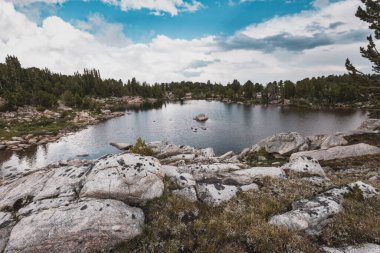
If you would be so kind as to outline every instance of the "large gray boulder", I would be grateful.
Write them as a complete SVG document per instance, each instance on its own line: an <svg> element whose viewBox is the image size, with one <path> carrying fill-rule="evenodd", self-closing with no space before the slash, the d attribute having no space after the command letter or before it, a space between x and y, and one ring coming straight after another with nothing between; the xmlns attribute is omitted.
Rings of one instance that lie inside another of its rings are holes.
<svg viewBox="0 0 380 253"><path fill-rule="evenodd" d="M283 226L292 230L304 230L311 234L316 234L320 233L322 229L328 222L328 218L335 214L342 212L343 208L342 204L344 200L344 195L351 192L354 187L358 187L362 190L364 198L368 198L378 194L375 188L362 182L358 181L358 182L340 188L336 188L320 194L313 198L309 199L304 199L293 203L292 210L283 214L273 216L269 221L270 224L278 226Z"/></svg>
<svg viewBox="0 0 380 253"><path fill-rule="evenodd" d="M164 175L161 165L158 160L152 157L145 157L133 154L123 154L121 155L115 155L99 160L95 165L87 177L83 187L80 193L80 197L85 197L109 199L117 199L129 204L143 204L148 200L161 196L164 189L163 179Z"/></svg>
<svg viewBox="0 0 380 253"><path fill-rule="evenodd" d="M295 132L292 132L288 133L280 133L268 138L264 139L259 145L264 147L267 153L277 153L282 155L291 153L296 152L300 150L307 149L306 144L306 138L305 138L300 134Z"/></svg>
<svg viewBox="0 0 380 253"><path fill-rule="evenodd" d="M361 143L353 145L345 146L341 146L330 148L326 150L319 150L307 151L295 153L291 155L290 160L293 160L299 157L304 156L311 157L319 161L324 160L330 160L346 158L351 157L380 154L380 148L366 144Z"/></svg>
<svg viewBox="0 0 380 253"><path fill-rule="evenodd" d="M114 200L105 200L87 199L59 207L41 211L30 215L21 219L12 229L5 252L88 252L100 250L106 251L118 244L139 235L142 231L144 222L144 215L141 209L128 206L122 202Z"/></svg>

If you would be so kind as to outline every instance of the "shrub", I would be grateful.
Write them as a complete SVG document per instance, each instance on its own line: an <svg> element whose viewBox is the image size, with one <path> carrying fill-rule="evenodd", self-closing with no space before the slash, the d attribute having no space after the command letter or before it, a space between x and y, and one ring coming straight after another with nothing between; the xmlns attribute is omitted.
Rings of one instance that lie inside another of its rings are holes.
<svg viewBox="0 0 380 253"><path fill-rule="evenodd" d="M148 146L147 146L145 142L142 138L138 138L136 141L136 144L131 148L131 152L133 153L142 155L147 156L152 156L154 153L152 149Z"/></svg>

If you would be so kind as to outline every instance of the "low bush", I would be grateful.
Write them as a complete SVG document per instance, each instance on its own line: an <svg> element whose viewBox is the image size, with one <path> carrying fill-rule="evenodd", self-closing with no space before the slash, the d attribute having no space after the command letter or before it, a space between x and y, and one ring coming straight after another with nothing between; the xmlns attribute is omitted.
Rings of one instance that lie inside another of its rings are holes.
<svg viewBox="0 0 380 253"><path fill-rule="evenodd" d="M148 146L147 146L145 142L142 138L138 138L136 141L135 145L130 149L132 153L138 154L146 156L152 156L154 153L152 149Z"/></svg>

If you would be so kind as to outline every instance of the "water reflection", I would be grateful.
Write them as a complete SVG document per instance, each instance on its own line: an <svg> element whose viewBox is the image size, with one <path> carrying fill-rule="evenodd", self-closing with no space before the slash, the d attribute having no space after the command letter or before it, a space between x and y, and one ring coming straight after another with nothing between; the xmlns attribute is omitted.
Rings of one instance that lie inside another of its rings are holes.
<svg viewBox="0 0 380 253"><path fill-rule="evenodd" d="M212 101L187 101L180 103L168 103L151 106L145 105L141 108L130 108L123 117L113 119L88 128L69 136L63 138L57 142L30 148L24 151L11 152L11 151L0 152L0 169L10 166L26 167L41 167L58 160L79 158L77 156L88 155L80 159L94 159L108 153L115 153L119 151L110 146L109 142L122 142L133 143L137 137L141 137L148 141L167 140L179 144L186 144L197 147L213 147L218 154L231 150L238 152L266 137L279 132L296 131L306 135L317 133L327 133L355 129L366 117L366 113L361 111L350 111L346 110L338 111L326 110L326 111L291 108L283 108L275 106L250 106L235 104L228 104ZM203 112L209 116L209 121L202 123L194 121L192 117ZM199 128L196 133L192 131L191 127Z"/></svg>

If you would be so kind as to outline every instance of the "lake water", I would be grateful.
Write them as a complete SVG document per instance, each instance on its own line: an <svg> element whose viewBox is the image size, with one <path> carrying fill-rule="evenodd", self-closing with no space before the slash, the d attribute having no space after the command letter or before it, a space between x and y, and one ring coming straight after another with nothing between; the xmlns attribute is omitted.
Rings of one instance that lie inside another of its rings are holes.
<svg viewBox="0 0 380 253"><path fill-rule="evenodd" d="M110 142L119 142L134 143L137 138L141 137L147 141L167 140L176 144L187 144L198 148L213 147L217 154L221 154L231 150L237 152L256 143L262 139L276 133L294 131L307 135L318 133L328 133L356 129L361 122L366 119L366 113L362 111L322 111L291 108L286 109L276 106L250 106L235 104L227 104L219 102L197 101L188 101L184 103L168 103L157 109L127 111L124 117L115 118L97 125L91 126L81 131L63 138L57 142L31 148L27 151L15 152L8 151L0 153L0 169L10 166L35 167L40 167L59 160L75 158L79 155L89 155L83 159L94 159L106 154L120 152L115 148L109 145ZM192 117L203 112L208 115L209 120L203 123L194 121ZM198 132L193 132L192 127L198 128Z"/></svg>

